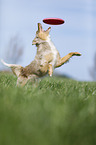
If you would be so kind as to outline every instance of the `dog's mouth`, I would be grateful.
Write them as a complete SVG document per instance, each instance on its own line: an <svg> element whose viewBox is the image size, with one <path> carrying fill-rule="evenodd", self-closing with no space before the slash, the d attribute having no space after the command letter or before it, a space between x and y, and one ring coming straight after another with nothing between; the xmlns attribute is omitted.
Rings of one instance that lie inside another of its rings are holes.
<svg viewBox="0 0 96 145"><path fill-rule="evenodd" d="M40 42L36 41L33 40L32 43L32 45L36 45L37 46L41 44Z"/></svg>
<svg viewBox="0 0 96 145"><path fill-rule="evenodd" d="M40 43L32 42L32 45L34 45L38 46L39 44Z"/></svg>
<svg viewBox="0 0 96 145"><path fill-rule="evenodd" d="M34 41L32 41L32 45L37 45L38 43Z"/></svg>
<svg viewBox="0 0 96 145"><path fill-rule="evenodd" d="M33 40L32 43L32 45L39 45L38 41Z"/></svg>
<svg viewBox="0 0 96 145"><path fill-rule="evenodd" d="M36 42L32 41L32 45L36 45Z"/></svg>

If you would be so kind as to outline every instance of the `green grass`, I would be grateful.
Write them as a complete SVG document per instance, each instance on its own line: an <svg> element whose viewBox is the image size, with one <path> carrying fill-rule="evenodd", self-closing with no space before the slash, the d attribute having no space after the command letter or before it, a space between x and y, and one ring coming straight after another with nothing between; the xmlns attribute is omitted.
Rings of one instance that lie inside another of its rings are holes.
<svg viewBox="0 0 96 145"><path fill-rule="evenodd" d="M22 88L16 87L16 78L11 74L6 74L0 73L0 145L95 145L96 143L96 82L80 82L69 79L52 77L52 78L47 77L38 82L38 85L33 85L29 84Z"/></svg>

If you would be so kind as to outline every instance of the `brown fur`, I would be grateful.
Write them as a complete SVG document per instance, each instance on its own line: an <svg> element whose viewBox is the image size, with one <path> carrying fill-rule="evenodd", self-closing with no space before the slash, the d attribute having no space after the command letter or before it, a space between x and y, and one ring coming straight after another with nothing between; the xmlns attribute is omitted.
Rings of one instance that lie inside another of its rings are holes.
<svg viewBox="0 0 96 145"><path fill-rule="evenodd" d="M18 77L17 81L17 85L24 86L27 82L27 81L32 79L41 77L49 73L49 74L51 77L54 69L55 68L59 67L69 60L72 56L77 55L75 56L80 56L81 54L77 52L72 52L62 58L61 58L59 53L57 49L56 49L54 45L51 41L49 36L50 28L51 30L50 26L45 32L43 29L41 24L39 22L38 25L38 31L36 32L36 36L31 44L36 45L37 49L37 52L34 61L31 62L28 66L24 67L20 66L21 65L8 64L3 61L1 62L11 68L14 74Z"/></svg>

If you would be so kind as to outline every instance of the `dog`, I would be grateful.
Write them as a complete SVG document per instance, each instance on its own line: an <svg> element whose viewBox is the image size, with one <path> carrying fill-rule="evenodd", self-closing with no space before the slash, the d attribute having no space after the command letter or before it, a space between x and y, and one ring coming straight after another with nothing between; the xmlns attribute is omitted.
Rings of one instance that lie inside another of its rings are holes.
<svg viewBox="0 0 96 145"><path fill-rule="evenodd" d="M43 29L41 24L39 22L38 25L38 30L36 32L36 36L32 42L32 45L36 45L37 49L37 52L35 58L28 66L24 67L23 67L20 65L13 64L9 64L1 60L3 64L11 68L12 72L17 76L17 86L23 86L30 80L42 77L46 75L47 74L49 74L50 78L52 76L54 69L61 66L65 63L73 56L81 56L81 54L77 52L72 52L61 58L59 53L58 51L51 40L49 33L51 29L51 27L49 27L46 31L44 30Z"/></svg>

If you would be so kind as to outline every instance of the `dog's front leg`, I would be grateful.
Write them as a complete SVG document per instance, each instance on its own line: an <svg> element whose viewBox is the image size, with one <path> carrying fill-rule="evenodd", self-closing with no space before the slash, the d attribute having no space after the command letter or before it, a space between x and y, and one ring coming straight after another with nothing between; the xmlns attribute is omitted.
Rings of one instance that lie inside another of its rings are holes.
<svg viewBox="0 0 96 145"><path fill-rule="evenodd" d="M52 64L49 64L49 73L48 71L49 76L52 76L53 72L53 68Z"/></svg>
<svg viewBox="0 0 96 145"><path fill-rule="evenodd" d="M62 58L60 58L56 66L56 68L59 67L65 63L73 56L81 56L81 54L77 52L72 52L68 54Z"/></svg>

